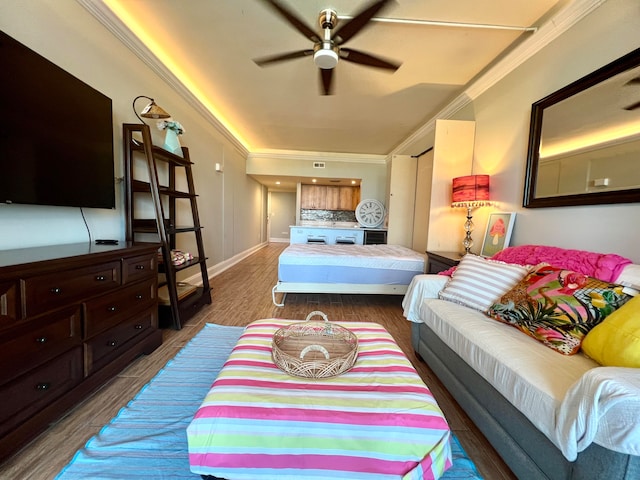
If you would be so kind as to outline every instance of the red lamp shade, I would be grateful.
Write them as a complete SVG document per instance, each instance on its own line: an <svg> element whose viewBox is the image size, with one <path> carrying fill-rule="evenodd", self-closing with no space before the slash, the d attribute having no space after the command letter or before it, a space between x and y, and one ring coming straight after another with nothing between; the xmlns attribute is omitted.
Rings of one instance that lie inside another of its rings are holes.
<svg viewBox="0 0 640 480"><path fill-rule="evenodd" d="M490 196L489 195L489 175L471 175L467 176L459 177L453 179L452 188L452 207L477 207L489 205Z"/></svg>

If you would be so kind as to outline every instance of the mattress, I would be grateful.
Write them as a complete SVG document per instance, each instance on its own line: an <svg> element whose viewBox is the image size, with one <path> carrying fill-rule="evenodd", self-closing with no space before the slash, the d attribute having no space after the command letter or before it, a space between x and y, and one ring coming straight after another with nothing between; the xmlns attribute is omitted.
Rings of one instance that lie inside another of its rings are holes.
<svg viewBox="0 0 640 480"><path fill-rule="evenodd" d="M424 255L399 245L338 245L292 244L283 251L279 257L278 276L280 282L303 283L338 283L400 285L408 285L415 275L424 273L425 261Z"/></svg>
<svg viewBox="0 0 640 480"><path fill-rule="evenodd" d="M424 299L420 308L420 318L448 345L533 423L535 427L554 443L570 462L592 442L614 451L635 455L640 454L640 432L637 419L640 414L640 375L632 369L601 367L583 354L564 356L550 349L514 328L491 319L481 313L451 302L435 299Z"/></svg>
<svg viewBox="0 0 640 480"><path fill-rule="evenodd" d="M314 380L291 376L277 368L271 357L271 341L275 330L293 321L269 319L253 322L245 330L187 430L191 471L198 474L240 480L317 478L322 479L438 479L451 464L450 431L442 412L428 389L389 333L379 324L364 322L338 322L358 335L359 345L358 356L352 369L340 376Z"/></svg>

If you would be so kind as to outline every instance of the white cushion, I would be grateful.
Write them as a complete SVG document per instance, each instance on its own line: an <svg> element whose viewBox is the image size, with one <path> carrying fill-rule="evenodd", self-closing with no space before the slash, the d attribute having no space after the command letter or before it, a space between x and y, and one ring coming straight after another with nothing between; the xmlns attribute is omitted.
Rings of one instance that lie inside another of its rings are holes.
<svg viewBox="0 0 640 480"><path fill-rule="evenodd" d="M636 264L627 264L623 269L616 281L616 283L639 290L640 290L640 265Z"/></svg>
<svg viewBox="0 0 640 480"><path fill-rule="evenodd" d="M451 301L485 312L503 295L519 282L529 271L528 267L486 259L472 254L467 254L461 260L458 266L444 289L439 295L441 299Z"/></svg>

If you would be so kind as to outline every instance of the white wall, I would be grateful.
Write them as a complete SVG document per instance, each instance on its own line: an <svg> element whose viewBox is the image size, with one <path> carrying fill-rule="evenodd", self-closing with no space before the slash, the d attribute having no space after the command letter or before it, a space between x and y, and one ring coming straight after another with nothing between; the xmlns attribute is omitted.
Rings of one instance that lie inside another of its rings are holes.
<svg viewBox="0 0 640 480"><path fill-rule="evenodd" d="M111 98L113 102L115 161L116 177L123 176L122 122L137 122L131 107L132 100L139 94L151 96L177 120L185 126L186 133L180 137L181 143L190 149L200 216L209 266L219 263L266 241L266 189L245 174L246 152L239 151L237 145L208 122L107 30L75 0L3 0L0 4L0 28L5 32ZM15 205L0 205L0 249L6 249L62 243L87 242L88 236L79 209ZM123 183L117 183L117 205L115 210L84 209L93 238L124 238ZM162 143L161 133L152 125L153 140ZM192 243L186 242L178 248L193 249ZM223 172L215 172L215 162L223 166Z"/></svg>
<svg viewBox="0 0 640 480"><path fill-rule="evenodd" d="M434 143L433 158L432 183L430 200L429 223L429 236L427 240L427 249L431 251L465 251L462 245L463 233L463 225L466 220L466 209L461 208L451 209L451 201L452 179L461 176L487 173L480 170L474 170L472 166L475 130L475 123L470 121L454 120L437 120Z"/></svg>
<svg viewBox="0 0 640 480"><path fill-rule="evenodd" d="M269 211L270 232L269 241L281 241L288 242L290 239L290 225L296 225L296 192L270 192Z"/></svg>
<svg viewBox="0 0 640 480"><path fill-rule="evenodd" d="M474 252L479 252L488 215L491 211L518 212L511 244L543 244L601 252L617 253L640 263L640 249L637 245L640 237L640 203L630 204L530 209L522 207L529 124L532 103L625 54L639 46L640 7L637 0L608 0L598 8L452 117L459 120L474 120L476 124L473 171L491 175L491 196L498 204L494 207L484 207L474 211ZM446 229L434 230L430 224L429 245L446 243L450 234ZM432 130L416 141L405 153L418 153L428 142ZM465 217L450 211L461 228Z"/></svg>
<svg viewBox="0 0 640 480"><path fill-rule="evenodd" d="M152 96L188 130L180 140L191 149L201 220L204 226L205 248L211 264L219 263L266 240L266 190L246 175L245 154L213 127L74 0L2 0L0 4L0 28L113 99L117 177L122 175L121 123L136 121L131 108L131 99L140 94ZM537 243L619 253L640 262L637 240L640 236L640 204L525 209L521 207L531 104L539 99L637 47L640 12L637 0L608 0L582 21L455 115L452 119L476 121L474 171L491 174L492 195L499 203L493 210L518 212L512 244ZM12 205L0 205L0 249L88 241L87 234L79 209ZM116 211L86 209L86 215L93 237L123 238L122 187L118 185ZM363 183L362 198L385 199L386 165L353 164L353 171L362 173ZM490 208L481 208L474 213L476 251L480 244ZM397 153L416 154L434 143L432 130L415 142L411 150ZM214 163L224 164L223 173L215 172ZM429 229L430 245L432 235L450 235ZM464 219L452 212L460 226ZM353 172L339 176L359 176Z"/></svg>
<svg viewBox="0 0 640 480"><path fill-rule="evenodd" d="M360 156L349 154L314 154L299 152L299 156L294 152L285 154L250 153L247 160L247 173L251 175L276 175L296 177L321 178L346 178L361 179L361 199L367 199L372 198L378 200L384 204L387 178L387 168L385 156L375 155L364 155ZM313 168L313 162L325 162L325 169Z"/></svg>
<svg viewBox="0 0 640 480"><path fill-rule="evenodd" d="M640 215L640 204L610 205L532 209L522 208L522 202L531 104L564 86L625 54L639 46L640 7L636 0L610 0L572 28L475 101L473 107L476 124L475 162L477 170L492 174L492 197L500 201L499 210L517 212L512 244L547 244L594 251L618 253L640 263L640 251L637 240L640 236L640 223L634 220ZM486 215L491 209L481 209Z"/></svg>

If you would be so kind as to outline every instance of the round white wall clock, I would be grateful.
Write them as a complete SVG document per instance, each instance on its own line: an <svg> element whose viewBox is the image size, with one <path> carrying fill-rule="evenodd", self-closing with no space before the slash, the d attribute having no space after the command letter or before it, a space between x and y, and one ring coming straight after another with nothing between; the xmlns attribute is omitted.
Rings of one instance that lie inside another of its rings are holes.
<svg viewBox="0 0 640 480"><path fill-rule="evenodd" d="M361 226L371 228L380 226L383 223L385 215L385 208L383 204L377 200L373 199L365 199L358 204L355 211L356 218Z"/></svg>

